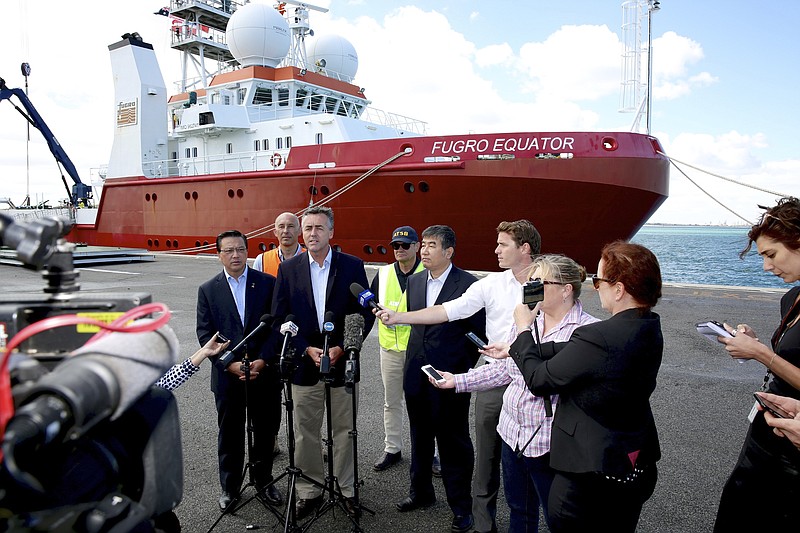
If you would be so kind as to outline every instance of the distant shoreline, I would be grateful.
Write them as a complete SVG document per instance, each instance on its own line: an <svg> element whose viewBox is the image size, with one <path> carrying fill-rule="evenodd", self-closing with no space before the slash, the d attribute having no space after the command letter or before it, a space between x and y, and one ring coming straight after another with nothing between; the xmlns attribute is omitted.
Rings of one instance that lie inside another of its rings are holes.
<svg viewBox="0 0 800 533"><path fill-rule="evenodd" d="M678 223L647 223L642 226L645 227L700 227L723 228L742 228L746 229L751 226L748 224L700 224Z"/></svg>

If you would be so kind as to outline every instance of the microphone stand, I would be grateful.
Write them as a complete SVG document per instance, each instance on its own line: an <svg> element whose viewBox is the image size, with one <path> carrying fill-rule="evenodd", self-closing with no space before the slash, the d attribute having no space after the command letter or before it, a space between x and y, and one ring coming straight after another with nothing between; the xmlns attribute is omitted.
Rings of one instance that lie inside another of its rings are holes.
<svg viewBox="0 0 800 533"><path fill-rule="evenodd" d="M250 368L250 363L246 349L241 362L241 369L244 373L245 378L244 393L244 406L246 415L247 459L242 475L243 481L247 473L247 481L240 489L236 498L220 515L208 530L210 533L226 515L232 515L247 505L255 498L268 510L272 512L281 522L284 516L260 495L266 491L268 486L274 485L281 478L275 479L259 491L255 479L254 468L258 462L254 460L254 433L251 412L249 408ZM234 505L248 487L256 488L256 493L245 501ZM246 529L258 529L260 526L248 525ZM239 345L243 345L244 341Z"/></svg>
<svg viewBox="0 0 800 533"><path fill-rule="evenodd" d="M355 511L355 525L358 526L362 510L367 512L374 517L376 511L374 511L361 504L360 499L360 487L364 481L360 480L358 472L358 441L357 418L357 389L356 384L360 382L360 373L358 357L358 350L352 349L345 368L345 391L351 395L352 409L352 425L353 429L349 432L352 438L354 469L354 495L353 500Z"/></svg>

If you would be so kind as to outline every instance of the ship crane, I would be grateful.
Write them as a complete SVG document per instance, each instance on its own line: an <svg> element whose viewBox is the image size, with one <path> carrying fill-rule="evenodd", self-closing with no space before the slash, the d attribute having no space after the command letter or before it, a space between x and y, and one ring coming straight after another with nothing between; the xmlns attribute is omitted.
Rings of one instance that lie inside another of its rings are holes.
<svg viewBox="0 0 800 533"><path fill-rule="evenodd" d="M84 184L80 178L76 168L56 138L23 90L18 88L11 89L6 86L5 80L0 77L0 101L8 100L21 115L34 127L40 131L56 161L61 165L74 182L71 192L62 172L62 181L67 191L71 205L76 206L83 204L88 205L93 196L91 186ZM10 100L15 95L25 109L22 109Z"/></svg>

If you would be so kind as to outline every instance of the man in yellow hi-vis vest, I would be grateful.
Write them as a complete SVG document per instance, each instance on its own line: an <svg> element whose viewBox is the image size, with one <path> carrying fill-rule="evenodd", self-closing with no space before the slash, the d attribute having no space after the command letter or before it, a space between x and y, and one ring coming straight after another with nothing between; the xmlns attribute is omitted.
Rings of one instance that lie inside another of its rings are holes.
<svg viewBox="0 0 800 533"><path fill-rule="evenodd" d="M406 355L406 349L411 330L410 326L393 326L389 327L379 324L380 363L382 380L384 387L384 413L385 445L384 452L372 468L377 471L382 471L401 461L401 454L403 419L403 372ZM382 267L372 281L371 290L383 307L399 311L407 310L405 292L409 275L424 269L417 254L419 247L418 236L415 230L409 226L398 227L393 233L391 242L396 262Z"/></svg>

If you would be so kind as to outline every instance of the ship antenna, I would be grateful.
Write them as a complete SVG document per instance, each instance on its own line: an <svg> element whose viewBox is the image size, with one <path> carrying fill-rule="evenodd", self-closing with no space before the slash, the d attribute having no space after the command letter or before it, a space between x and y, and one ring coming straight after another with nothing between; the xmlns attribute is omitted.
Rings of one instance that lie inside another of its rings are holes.
<svg viewBox="0 0 800 533"><path fill-rule="evenodd" d="M313 36L315 32L310 28L309 19L309 10L318 11L322 13L328 12L328 9L293 0L282 0L280 12L284 15L291 31L291 44L289 52L283 61L281 66L294 66L301 69L308 69L305 42L306 36ZM296 6L292 12L284 7L287 3Z"/></svg>

